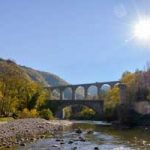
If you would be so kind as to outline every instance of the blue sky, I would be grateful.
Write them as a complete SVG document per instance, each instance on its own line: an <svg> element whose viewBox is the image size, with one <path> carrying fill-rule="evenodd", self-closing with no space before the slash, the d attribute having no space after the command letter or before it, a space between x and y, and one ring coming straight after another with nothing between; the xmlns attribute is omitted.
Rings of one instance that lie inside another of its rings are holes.
<svg viewBox="0 0 150 150"><path fill-rule="evenodd" d="M91 82L98 82L103 81L118 80L123 72L127 70L132 71L138 68L143 69L146 63L150 61L150 47L141 45L130 39L132 35L132 24L138 20L138 14L150 16L150 0L71 0L0 0L0 57L7 59L8 57L14 60L19 64L28 66L37 69L53 73L58 75L73 84Z"/></svg>

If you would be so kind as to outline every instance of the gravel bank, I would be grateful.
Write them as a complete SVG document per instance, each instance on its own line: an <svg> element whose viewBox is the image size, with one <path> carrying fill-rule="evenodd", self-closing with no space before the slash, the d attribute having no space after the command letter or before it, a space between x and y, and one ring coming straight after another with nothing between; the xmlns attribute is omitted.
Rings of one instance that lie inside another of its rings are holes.
<svg viewBox="0 0 150 150"><path fill-rule="evenodd" d="M35 118L30 119L22 119L14 120L14 121L2 124L0 124L0 149L5 148L9 148L14 146L17 145L25 146L27 142L32 142L38 139L43 138L44 138L46 134L50 134L52 135L56 133L58 131L62 130L64 126L68 126L72 124L71 122L67 121L58 121L56 120L52 121L48 121L43 119L37 118Z"/></svg>

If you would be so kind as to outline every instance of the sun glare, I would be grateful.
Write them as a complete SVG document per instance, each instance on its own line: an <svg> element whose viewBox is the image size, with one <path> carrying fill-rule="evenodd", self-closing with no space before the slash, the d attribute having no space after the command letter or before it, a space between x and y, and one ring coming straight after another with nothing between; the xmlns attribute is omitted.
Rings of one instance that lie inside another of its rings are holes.
<svg viewBox="0 0 150 150"><path fill-rule="evenodd" d="M134 26L133 33L133 35L135 39L145 43L150 42L150 18L142 18L144 19L140 19Z"/></svg>

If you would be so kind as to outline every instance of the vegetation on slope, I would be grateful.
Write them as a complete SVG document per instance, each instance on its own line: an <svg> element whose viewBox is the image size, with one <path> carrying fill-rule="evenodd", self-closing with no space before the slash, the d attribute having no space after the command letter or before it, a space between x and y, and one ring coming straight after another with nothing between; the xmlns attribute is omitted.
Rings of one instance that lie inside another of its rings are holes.
<svg viewBox="0 0 150 150"><path fill-rule="evenodd" d="M36 109L38 110L40 107L44 102L49 95L48 95L47 91L45 91L41 85L31 80L22 68L21 68L12 61L10 60L3 61L5 60L0 60L0 116L12 116L18 114L18 113L23 111L25 108L29 110Z"/></svg>
<svg viewBox="0 0 150 150"><path fill-rule="evenodd" d="M59 77L51 73L39 71L33 69L28 67L22 66L21 67L26 73L30 78L32 80L42 84L45 86L56 86L63 85L67 85L68 83Z"/></svg>

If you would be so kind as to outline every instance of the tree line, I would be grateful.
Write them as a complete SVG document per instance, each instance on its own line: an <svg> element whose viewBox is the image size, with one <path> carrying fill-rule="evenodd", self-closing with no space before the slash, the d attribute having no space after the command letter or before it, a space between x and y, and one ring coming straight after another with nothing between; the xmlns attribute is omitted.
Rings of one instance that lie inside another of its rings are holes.
<svg viewBox="0 0 150 150"><path fill-rule="evenodd" d="M5 61L4 60L0 60L0 116L13 116L11 115L23 117L45 115L47 119L48 118L52 118L47 114L53 115L52 114L50 110L40 110L41 106L45 104L45 101L51 97L51 93L45 90L43 86L40 84L30 79L26 73L17 65L13 61L9 60ZM127 71L122 74L122 76L120 80L121 82L126 84L127 88L127 92L126 94L127 96L126 101L127 99L127 104L131 104L135 102L136 101L146 100L150 100L150 68L148 65L147 69L143 70L136 70L135 72L131 72ZM104 98L105 110L106 112L111 113L118 104L119 106L119 89L116 85L114 88L110 89L105 92L103 92L101 96L103 100ZM88 115L88 110L86 107L86 111L83 110L82 115L85 113L87 117ZM89 115L91 118L90 114L91 110L89 110Z"/></svg>

